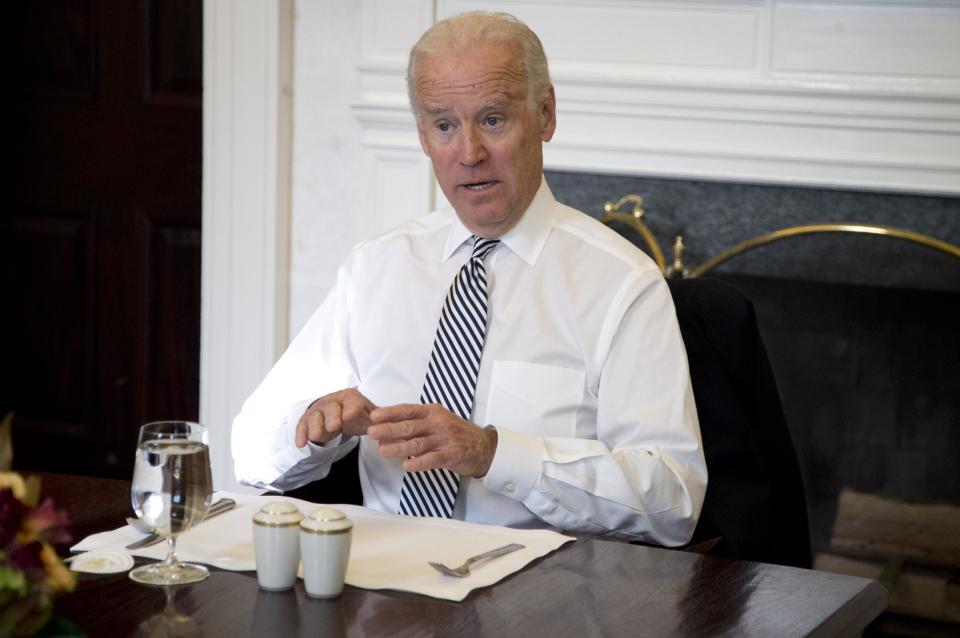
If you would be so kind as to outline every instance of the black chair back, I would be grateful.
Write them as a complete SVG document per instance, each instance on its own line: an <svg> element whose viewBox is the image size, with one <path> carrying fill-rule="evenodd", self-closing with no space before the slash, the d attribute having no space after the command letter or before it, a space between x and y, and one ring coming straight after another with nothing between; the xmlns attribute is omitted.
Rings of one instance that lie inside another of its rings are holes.
<svg viewBox="0 0 960 638"><path fill-rule="evenodd" d="M710 554L740 559L810 568L811 550L806 503L798 461L787 426L773 373L758 328L753 305L736 287L710 278L668 280L687 353L709 477L705 502L692 545L720 537Z"/></svg>

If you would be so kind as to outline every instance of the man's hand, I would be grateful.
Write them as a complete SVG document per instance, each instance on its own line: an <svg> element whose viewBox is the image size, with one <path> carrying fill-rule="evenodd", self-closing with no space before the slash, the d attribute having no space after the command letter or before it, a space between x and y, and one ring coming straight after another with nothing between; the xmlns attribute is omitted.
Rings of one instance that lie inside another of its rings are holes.
<svg viewBox="0 0 960 638"><path fill-rule="evenodd" d="M308 440L315 443L324 443L333 439L341 432L346 436L360 435L365 434L370 423L370 413L377 407L355 388L349 388L326 395L314 401L299 420L296 428L295 443L298 448L306 446Z"/></svg>
<svg viewBox="0 0 960 638"><path fill-rule="evenodd" d="M461 418L438 404L402 404L373 410L370 414L371 425L367 430L367 435L378 442L380 454L387 458L405 458L404 470L408 472L421 471L442 467L466 476L479 477L485 476L492 462L497 444L496 430L482 428Z"/></svg>

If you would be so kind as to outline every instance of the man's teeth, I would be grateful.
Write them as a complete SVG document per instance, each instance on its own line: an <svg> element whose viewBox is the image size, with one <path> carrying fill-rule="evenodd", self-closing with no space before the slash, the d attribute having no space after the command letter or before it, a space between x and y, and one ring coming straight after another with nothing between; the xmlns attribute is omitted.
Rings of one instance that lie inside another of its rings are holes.
<svg viewBox="0 0 960 638"><path fill-rule="evenodd" d="M467 184L465 188L476 191L480 191L485 190L490 187L495 183L492 182L482 182L484 183L472 184Z"/></svg>

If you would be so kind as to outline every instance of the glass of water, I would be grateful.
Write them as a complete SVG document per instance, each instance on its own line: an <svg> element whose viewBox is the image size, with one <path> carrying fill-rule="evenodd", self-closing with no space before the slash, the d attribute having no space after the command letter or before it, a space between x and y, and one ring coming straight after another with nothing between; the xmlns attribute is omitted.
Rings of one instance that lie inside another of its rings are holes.
<svg viewBox="0 0 960 638"><path fill-rule="evenodd" d="M129 572L130 578L144 584L163 586L193 583L205 579L210 573L201 565L178 562L175 553L176 537L204 519L210 505L212 493L212 483L207 430L199 424L185 421L159 421L144 425L140 428L131 493L133 508L141 521L153 531L166 538L168 549L167 557L161 562L140 567Z"/></svg>

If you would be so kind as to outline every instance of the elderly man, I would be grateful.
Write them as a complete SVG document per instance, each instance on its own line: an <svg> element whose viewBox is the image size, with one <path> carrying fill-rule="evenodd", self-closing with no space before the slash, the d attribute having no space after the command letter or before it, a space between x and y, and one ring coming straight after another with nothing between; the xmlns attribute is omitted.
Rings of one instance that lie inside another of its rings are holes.
<svg viewBox="0 0 960 638"><path fill-rule="evenodd" d="M522 23L507 14L468 13L440 22L425 33L409 54L408 90L420 140L450 205L355 247L342 267L335 287L235 419L232 442L237 475L243 483L285 491L327 475L332 464L359 444L359 471L365 506L385 511L521 527L540 527L678 546L690 540L704 498L706 471L686 359L668 287L654 264L636 248L593 219L555 201L542 175L542 143L551 140L556 126L555 97L540 39Z"/></svg>

